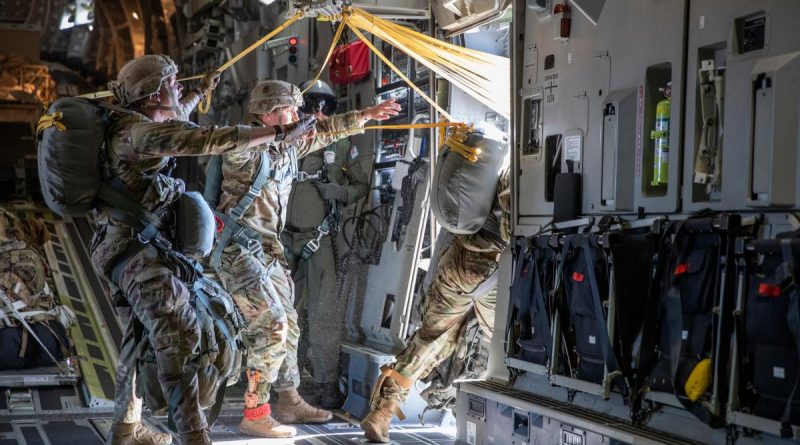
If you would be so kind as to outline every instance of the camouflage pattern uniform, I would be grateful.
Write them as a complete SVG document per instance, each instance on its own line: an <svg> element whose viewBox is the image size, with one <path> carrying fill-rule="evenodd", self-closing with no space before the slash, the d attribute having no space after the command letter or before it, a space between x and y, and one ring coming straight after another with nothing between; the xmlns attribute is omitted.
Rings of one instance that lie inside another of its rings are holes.
<svg viewBox="0 0 800 445"><path fill-rule="evenodd" d="M500 226L500 238L484 229L470 235L456 235L453 242L442 254L432 283L426 296L422 326L416 331L407 347L398 355L394 370L403 376L414 381L430 373L432 369L452 354L457 342L456 337L463 317L469 310L474 309L481 328L487 339L491 339L494 323L494 312L497 292L495 287L486 295L471 295L475 290L496 271L500 255L506 248L510 239L510 194L507 170L501 177L498 196L501 211Z"/></svg>
<svg viewBox="0 0 800 445"><path fill-rule="evenodd" d="M508 168L501 175L497 196L496 208L499 212L499 237L484 227L476 233L468 235L455 235L453 241L442 254L424 304L422 326L415 332L406 348L398 354L393 369L384 368L371 403L372 410L362 424L368 439L381 442L388 442L388 425L393 414L399 412L399 405L406 400L410 388L416 380L429 374L431 370L453 353L462 321L470 310L475 310L480 327L486 339L490 340L493 332L496 297L496 286L483 296L473 294L497 269L500 255L508 245L510 238L510 186Z"/></svg>
<svg viewBox="0 0 800 445"><path fill-rule="evenodd" d="M46 256L43 246L51 239L42 221L28 218L22 219L0 207L0 291L5 299L15 306L17 312L21 313L33 331L41 333L49 331L56 343L52 343L47 338L43 339L48 349L57 360L67 356L69 352L63 329L69 328L76 320L74 313L68 307L59 305L55 294L51 290L52 279L48 278ZM16 357L5 362L0 362L0 369L18 369L31 366L53 366L51 358L38 342L28 336L28 331L23 329L19 350L13 352ZM23 324L14 316L14 311L6 307L5 302L0 301L0 328L9 327L20 328ZM14 344L6 341L0 348L13 348ZM8 356L8 349L4 354Z"/></svg>
<svg viewBox="0 0 800 445"><path fill-rule="evenodd" d="M297 359L297 347L300 334L294 304L294 290L279 236L285 224L287 205L292 184L297 172L296 159L322 149L339 139L363 132L363 127L358 123L357 112L348 112L317 123L317 137L290 145L282 142L263 152L240 153L223 156L221 196L218 211L225 213L236 206L252 185L262 156L268 156L275 177L270 178L253 203L240 220L240 224L256 233L261 239L261 250L252 252L232 242L223 252L220 276L223 285L235 300L248 324L244 334L250 341L247 362L249 367L257 369L260 379L257 390L259 405L268 403L271 383L278 392L298 388L300 381ZM277 322L286 327L284 331L275 332L274 327ZM253 120L252 126L264 126L259 120Z"/></svg>
<svg viewBox="0 0 800 445"><path fill-rule="evenodd" d="M340 209L359 200L368 193L370 179L358 157L358 150L346 140L342 140L324 150L312 154L303 159L301 170L311 175L324 170L327 183L342 187L342 192L346 192L346 201L324 200L317 188L311 181L295 182L288 204L288 221L282 237L287 259L294 279L298 307L303 306L307 311L307 321L300 323L306 333L301 342L301 353L310 346L314 383L338 385L339 373L339 347L344 331L344 317L346 309L343 301L337 300L336 289L337 263L334 254L335 233L323 236L319 240L319 248L306 260L302 260L303 247L318 236L317 228L329 212L340 213ZM324 156L335 157L332 163L324 163Z"/></svg>
<svg viewBox="0 0 800 445"><path fill-rule="evenodd" d="M95 268L110 283L112 294L122 296L130 306L133 315L144 325L146 333L156 352L160 383L166 397L179 387L184 366L198 344L199 330L194 310L189 303L189 290L177 273L174 265L164 260L154 247L148 247L135 254L123 269L120 283L113 283L111 273L117 258L135 237L134 231L100 210L90 251ZM219 128L203 127L177 120L161 123L153 122L143 114L114 115L108 130L107 150L111 176L122 181L131 196L147 210L162 216L185 190L184 182L162 173L172 156L193 156L243 151L250 142L250 128L245 126ZM117 389L114 421L128 423L137 422L140 417L141 401L136 401L133 394L134 376L134 349L123 345L117 376ZM196 376L185 389L175 413L175 422L180 434L202 430L208 427L199 405ZM125 339L132 340L132 324L127 322Z"/></svg>

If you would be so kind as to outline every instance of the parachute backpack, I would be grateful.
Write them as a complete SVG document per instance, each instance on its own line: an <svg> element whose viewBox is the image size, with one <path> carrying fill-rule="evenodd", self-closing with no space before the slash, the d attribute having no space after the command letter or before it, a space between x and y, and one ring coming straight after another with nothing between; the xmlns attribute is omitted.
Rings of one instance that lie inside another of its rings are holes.
<svg viewBox="0 0 800 445"><path fill-rule="evenodd" d="M38 140L38 169L42 193L48 207L60 216L83 216L95 207L103 189L102 161L103 149L108 121L108 104L101 105L84 98L62 98L55 101L50 107L47 114L40 120L37 128Z"/></svg>
<svg viewBox="0 0 800 445"><path fill-rule="evenodd" d="M439 154L431 191L431 209L438 222L448 231L455 234L471 234L481 230L493 209L501 171L507 159L508 139L500 130L488 124L479 126L473 131L458 130L448 137Z"/></svg>

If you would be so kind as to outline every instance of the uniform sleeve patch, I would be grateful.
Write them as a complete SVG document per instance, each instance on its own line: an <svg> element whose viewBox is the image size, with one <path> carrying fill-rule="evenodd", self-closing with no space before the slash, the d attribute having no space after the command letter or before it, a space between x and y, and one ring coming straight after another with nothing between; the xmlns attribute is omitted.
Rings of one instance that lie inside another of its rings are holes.
<svg viewBox="0 0 800 445"><path fill-rule="evenodd" d="M359 154L357 147L354 145L352 145L350 149L350 156L352 160L354 160L358 158Z"/></svg>

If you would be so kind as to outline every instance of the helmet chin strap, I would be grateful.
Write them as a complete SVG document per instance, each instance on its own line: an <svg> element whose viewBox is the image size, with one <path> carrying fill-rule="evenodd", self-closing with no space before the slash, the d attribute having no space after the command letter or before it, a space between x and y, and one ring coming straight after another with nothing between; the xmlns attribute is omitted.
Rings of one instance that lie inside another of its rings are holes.
<svg viewBox="0 0 800 445"><path fill-rule="evenodd" d="M145 105L143 108L145 109L152 110L173 111L176 118L182 119L188 116L183 116L184 108L180 102L177 93L171 88L167 88L167 93L170 99L170 105L152 104Z"/></svg>

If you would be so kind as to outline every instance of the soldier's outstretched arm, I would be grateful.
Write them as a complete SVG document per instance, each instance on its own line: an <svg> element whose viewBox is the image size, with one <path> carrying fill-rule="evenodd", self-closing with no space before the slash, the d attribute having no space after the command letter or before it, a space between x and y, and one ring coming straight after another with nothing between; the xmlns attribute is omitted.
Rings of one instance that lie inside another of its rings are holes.
<svg viewBox="0 0 800 445"><path fill-rule="evenodd" d="M322 149L343 138L356 134L364 133L363 126L370 120L383 121L399 114L401 106L392 99L360 111L353 111L342 114L338 114L317 124L317 137L305 141L298 144L297 149L298 157L302 157L312 152Z"/></svg>
<svg viewBox="0 0 800 445"><path fill-rule="evenodd" d="M136 123L131 129L132 144L137 155L143 158L170 156L192 156L266 150L275 140L277 132L275 127L253 127L241 125L226 127L201 127L188 122L171 121L164 123ZM279 127L284 141L289 142L299 140L309 133L314 134L313 121L301 121L297 123Z"/></svg>

